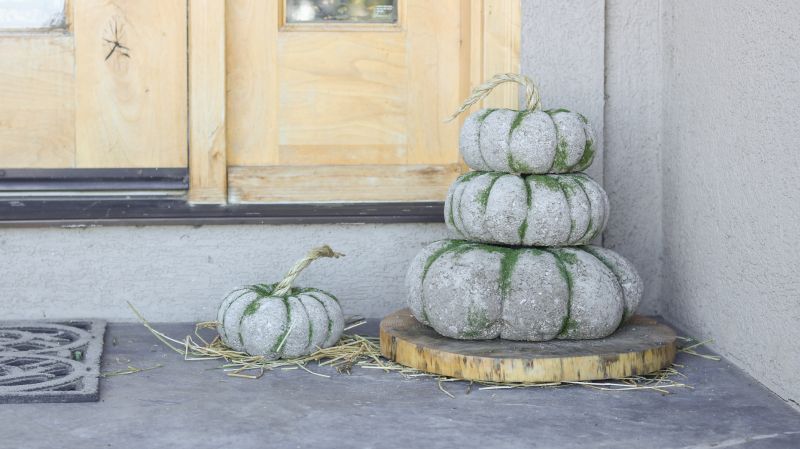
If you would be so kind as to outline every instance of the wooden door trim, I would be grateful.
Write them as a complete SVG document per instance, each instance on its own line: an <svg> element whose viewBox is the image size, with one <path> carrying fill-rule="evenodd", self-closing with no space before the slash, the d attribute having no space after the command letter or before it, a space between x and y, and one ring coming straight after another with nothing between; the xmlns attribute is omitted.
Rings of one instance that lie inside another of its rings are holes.
<svg viewBox="0 0 800 449"><path fill-rule="evenodd" d="M226 96L225 29L225 0L189 0L188 5L188 36L189 162L190 184L188 199L194 203L226 203L227 187Z"/></svg>

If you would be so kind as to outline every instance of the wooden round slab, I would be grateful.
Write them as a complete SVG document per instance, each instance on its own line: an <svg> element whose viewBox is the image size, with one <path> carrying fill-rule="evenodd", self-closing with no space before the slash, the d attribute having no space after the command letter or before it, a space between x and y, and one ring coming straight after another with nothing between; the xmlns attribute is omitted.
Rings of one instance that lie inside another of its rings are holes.
<svg viewBox="0 0 800 449"><path fill-rule="evenodd" d="M676 355L676 334L672 329L651 319L637 315L617 332L606 338L594 340L555 340L544 342L525 342L506 340L457 340L441 336L432 329L418 322L407 308L385 317L380 324L380 345L383 356L400 364L423 371L467 380L505 382L549 382L594 380L616 378L649 373L670 366Z"/></svg>

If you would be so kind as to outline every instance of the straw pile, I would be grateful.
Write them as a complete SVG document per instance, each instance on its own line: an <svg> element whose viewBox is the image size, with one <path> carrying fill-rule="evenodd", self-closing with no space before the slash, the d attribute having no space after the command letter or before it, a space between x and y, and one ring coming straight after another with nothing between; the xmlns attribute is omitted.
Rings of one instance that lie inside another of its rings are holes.
<svg viewBox="0 0 800 449"><path fill-rule="evenodd" d="M200 336L200 329L216 329L217 323L213 321L198 323L195 327L194 335L188 335L182 340L177 340L153 328L135 308L129 304L141 323L160 341L188 361L222 360L221 369L229 376L256 380L271 370L303 370L313 375L328 378L332 376L314 371L307 365L334 367L340 373L350 373L354 367L381 370L388 373L395 373L409 379L422 377L436 380L439 389L448 396L455 397L444 385L450 382L467 382L465 394L470 393L476 385L478 390L555 387L574 385L600 390L613 391L650 390L668 395L670 388L693 388L681 380L686 377L677 370L683 366L675 364L671 367L650 374L598 381L575 381L548 383L514 383L476 382L426 373L391 362L381 357L378 338L345 333L336 345L321 349L309 355L290 359L267 360L261 356L254 356L234 350L224 345L218 335L209 341ZM717 356L698 353L696 349L709 341L697 342L684 338L692 343L678 350L685 353L713 360L720 360ZM362 319L349 324L344 330L352 329L366 322ZM137 371L126 372L113 374L130 374Z"/></svg>

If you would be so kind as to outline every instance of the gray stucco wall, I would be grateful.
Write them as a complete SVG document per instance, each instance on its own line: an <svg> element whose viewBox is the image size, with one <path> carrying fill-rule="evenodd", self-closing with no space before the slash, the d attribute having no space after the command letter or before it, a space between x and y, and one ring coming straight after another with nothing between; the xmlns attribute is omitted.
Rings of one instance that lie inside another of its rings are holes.
<svg viewBox="0 0 800 449"><path fill-rule="evenodd" d="M339 259L324 259L316 262L300 275L296 284L317 287L329 291L340 299L346 314L380 317L405 305L403 279L409 262L424 245L445 236L445 225L436 224L233 226L174 226L0 229L0 319L21 318L99 317L114 321L135 321L125 303L130 300L150 321L201 321L214 319L217 307L225 293L240 285L280 280L293 263L313 247L326 244L347 256Z"/></svg>
<svg viewBox="0 0 800 449"><path fill-rule="evenodd" d="M713 347L786 399L800 402L800 325L800 255L800 233L796 232L800 217L800 25L800 3L788 1L756 2L737 0L721 5L717 2L665 2L665 56L663 137L663 200L664 258L663 309L666 316L680 323L701 338L714 338Z"/></svg>
<svg viewBox="0 0 800 449"><path fill-rule="evenodd" d="M662 67L660 24L660 13L657 2L650 0L607 0L605 22L605 153L602 161L604 173L604 186L609 196L611 212L603 244L628 258L636 266L645 283L645 293L640 310L645 313L658 313L661 309L662 250L661 145L661 85Z"/></svg>

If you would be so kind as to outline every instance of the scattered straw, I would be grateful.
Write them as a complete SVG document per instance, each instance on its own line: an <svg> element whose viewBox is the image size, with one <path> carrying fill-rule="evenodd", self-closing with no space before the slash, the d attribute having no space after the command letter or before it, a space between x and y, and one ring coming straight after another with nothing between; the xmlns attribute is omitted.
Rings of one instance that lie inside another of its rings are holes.
<svg viewBox="0 0 800 449"><path fill-rule="evenodd" d="M125 369L115 371L105 372L101 373L100 376L105 378L117 376L133 374L148 371L159 368L164 367L160 363L151 367L144 368L140 368L130 365Z"/></svg>
<svg viewBox="0 0 800 449"><path fill-rule="evenodd" d="M288 359L268 360L262 356L254 356L231 349L222 342L218 335L209 342L200 335L199 329L216 329L217 322L201 322L195 326L194 336L186 336L182 341L172 338L152 327L147 320L128 302L131 309L143 325L160 341L188 361L211 360L221 360L225 362L220 367L228 376L255 379L260 377L267 371L278 369L302 369L314 375L327 378L331 376L314 372L306 366L311 362L317 362L319 366L333 366L340 372L349 373L356 362L366 360L379 361L380 353L377 339L355 335L344 335L335 346L319 350L309 355ZM355 323L349 324L348 329L367 322L362 318Z"/></svg>
<svg viewBox="0 0 800 449"><path fill-rule="evenodd" d="M704 345L708 344L713 343L712 339L702 341L698 341L692 338L686 337L678 337L678 338L687 342L690 343L685 346L678 347L678 352L680 352L699 357L710 360L717 361L721 360L721 357L713 355L700 353L696 352L696 349Z"/></svg>
<svg viewBox="0 0 800 449"><path fill-rule="evenodd" d="M196 325L194 336L186 336L182 341L172 338L153 328L135 308L129 303L131 309L145 327L160 341L188 361L207 360L223 360L221 368L228 376L249 379L259 379L265 372L277 369L284 370L303 370L312 375L327 378L331 376L313 371L307 365L314 362L319 366L335 367L339 373L350 373L353 367L381 370L398 374L407 379L428 378L435 380L440 391L451 398L456 397L444 387L444 382L469 381L465 394L469 394L477 384L479 390L490 390L528 388L557 388L573 385L605 391L623 391L646 390L667 394L674 388L693 388L681 380L686 377L676 369L683 366L678 364L647 375L640 375L600 381L578 381L539 383L476 382L424 372L398 364L383 358L380 353L379 339L353 334L345 334L335 346L319 350L309 355L289 359L267 360L262 356L254 356L234 350L224 345L218 336L209 342L199 335L199 329L216 329L217 322L203 322ZM713 360L720 360L717 356L696 353L694 349L708 342L699 342L680 348L681 352ZM349 325L348 330L366 321L361 317L357 322Z"/></svg>

